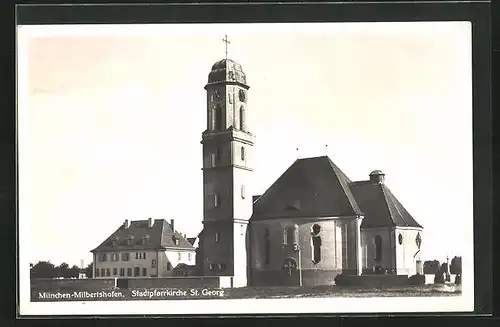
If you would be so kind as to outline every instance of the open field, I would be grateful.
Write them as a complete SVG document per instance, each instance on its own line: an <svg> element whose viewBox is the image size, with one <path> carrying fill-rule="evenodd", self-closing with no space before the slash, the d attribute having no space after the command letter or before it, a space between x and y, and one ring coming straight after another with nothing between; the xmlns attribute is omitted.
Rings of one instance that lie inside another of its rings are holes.
<svg viewBox="0 0 500 327"><path fill-rule="evenodd" d="M444 285L406 286L382 288L365 288L329 285L330 286L300 287L251 287L227 289L205 288L150 288L130 289L106 288L74 289L69 287L49 289L32 288L31 297L32 301L78 301L133 300L183 300L206 299L260 299L283 298L342 297L386 297L457 296L461 295L461 287L450 284Z"/></svg>

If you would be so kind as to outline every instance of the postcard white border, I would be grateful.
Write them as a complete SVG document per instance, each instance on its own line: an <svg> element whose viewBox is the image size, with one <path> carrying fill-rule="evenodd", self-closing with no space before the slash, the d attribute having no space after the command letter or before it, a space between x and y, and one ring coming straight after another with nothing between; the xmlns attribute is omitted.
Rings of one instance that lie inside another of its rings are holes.
<svg viewBox="0 0 500 327"><path fill-rule="evenodd" d="M23 224L23 216L29 215L29 208L20 201L19 214L19 315L113 315L134 314L138 315L151 314L281 314L316 313L387 313L406 312L411 313L434 312L472 312L474 308L474 291L473 248L463 255L463 283L461 296L424 297L330 298L278 299L166 300L134 301L51 302L30 302L29 262L23 254L30 250L25 240L29 239L29 227ZM144 36L173 34L184 35L216 32L222 35L227 31L227 24L190 24L147 25L44 25L18 26L17 34L18 82L18 121L22 121L24 114L28 108L27 100L28 42L29 38L48 36L73 36L108 35ZM365 33L372 33L384 31L388 33L404 33L408 31L442 28L455 28L459 25L470 34L468 39L472 40L471 22L409 22L385 23L302 23L280 24L232 24L232 30L242 34L265 30L272 25L274 30L289 33L291 29L304 33L322 33L332 24L339 33L346 30L361 30ZM27 132L18 125L18 146L22 146L24 140L28 137ZM23 181L27 176L19 174L19 200L23 198ZM19 171L23 170L23 157L21 151L18 157ZM473 220L471 216L470 225L470 244L473 244ZM471 84L472 82L472 61L471 63ZM377 29L372 29L373 25L377 25Z"/></svg>

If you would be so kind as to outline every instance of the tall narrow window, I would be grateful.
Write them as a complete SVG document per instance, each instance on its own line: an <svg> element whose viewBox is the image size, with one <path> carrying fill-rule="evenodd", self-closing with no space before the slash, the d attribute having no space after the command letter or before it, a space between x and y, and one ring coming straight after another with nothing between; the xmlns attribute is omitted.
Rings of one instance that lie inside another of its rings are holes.
<svg viewBox="0 0 500 327"><path fill-rule="evenodd" d="M143 268L143 276L146 276L147 274L147 268Z"/></svg>
<svg viewBox="0 0 500 327"><path fill-rule="evenodd" d="M140 276L140 267L135 267L134 272L134 276Z"/></svg>
<svg viewBox="0 0 500 327"><path fill-rule="evenodd" d="M216 194L215 192L213 196L214 198L214 207L219 207L221 206L221 202L220 195L217 191Z"/></svg>
<svg viewBox="0 0 500 327"><path fill-rule="evenodd" d="M380 262L382 259L382 239L380 235L376 235L374 239L375 247L375 260L376 262Z"/></svg>
<svg viewBox="0 0 500 327"><path fill-rule="evenodd" d="M312 260L315 265L321 261L321 238L320 234L321 228L318 224L314 224L312 227L311 231L312 237Z"/></svg>
<svg viewBox="0 0 500 327"><path fill-rule="evenodd" d="M215 241L217 244L220 240L220 234L221 233L217 232L215 234Z"/></svg>
<svg viewBox="0 0 500 327"><path fill-rule="evenodd" d="M283 231L283 244L286 244L284 245L288 244L288 231L286 227Z"/></svg>
<svg viewBox="0 0 500 327"><path fill-rule="evenodd" d="M100 277L100 269L96 269L96 277Z"/></svg>
<svg viewBox="0 0 500 327"><path fill-rule="evenodd" d="M269 229L266 229L264 236L264 247L265 263L267 266L270 262L270 236Z"/></svg>
<svg viewBox="0 0 500 327"><path fill-rule="evenodd" d="M295 241L295 231L294 227L287 227L287 233L286 231L287 240L286 244L293 244Z"/></svg>
<svg viewBox="0 0 500 327"><path fill-rule="evenodd" d="M222 129L223 122L222 120L223 118L222 113L222 109L220 105L215 105L214 108L214 130L219 131Z"/></svg>
<svg viewBox="0 0 500 327"><path fill-rule="evenodd" d="M245 199L245 186L243 185L241 185L241 198L244 199Z"/></svg>
<svg viewBox="0 0 500 327"><path fill-rule="evenodd" d="M156 268L157 267L157 263L156 259L152 259L152 263L151 266L152 268Z"/></svg>
<svg viewBox="0 0 500 327"><path fill-rule="evenodd" d="M245 148L243 147L241 147L241 151L240 152L241 156L241 160L244 161L245 159Z"/></svg>
<svg viewBox="0 0 500 327"><path fill-rule="evenodd" d="M127 276L132 276L132 268L127 268Z"/></svg>
<svg viewBox="0 0 500 327"><path fill-rule="evenodd" d="M120 268L120 276L125 276L125 268Z"/></svg>
<svg viewBox="0 0 500 327"><path fill-rule="evenodd" d="M243 131L245 130L245 111L243 106L241 106L239 111L240 121L239 119L240 124L239 129Z"/></svg>
<svg viewBox="0 0 500 327"><path fill-rule="evenodd" d="M117 268L113 268L113 275L116 276L117 274Z"/></svg>
<svg viewBox="0 0 500 327"><path fill-rule="evenodd" d="M215 167L216 163L216 154L217 153L214 152L210 153L210 165L211 167Z"/></svg>

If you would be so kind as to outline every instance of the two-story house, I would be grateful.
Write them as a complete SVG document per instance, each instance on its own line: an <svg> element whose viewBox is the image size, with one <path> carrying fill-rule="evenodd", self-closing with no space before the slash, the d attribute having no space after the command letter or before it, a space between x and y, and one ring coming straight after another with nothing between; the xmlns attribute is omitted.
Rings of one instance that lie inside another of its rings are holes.
<svg viewBox="0 0 500 327"><path fill-rule="evenodd" d="M150 218L146 220L132 221L127 220L101 244L91 251L93 255L93 278L109 278L116 277L120 278L143 277L167 277L173 275L174 268L181 264L190 266L195 265L195 249L181 233L175 231L174 220L169 223L163 219L154 219Z"/></svg>

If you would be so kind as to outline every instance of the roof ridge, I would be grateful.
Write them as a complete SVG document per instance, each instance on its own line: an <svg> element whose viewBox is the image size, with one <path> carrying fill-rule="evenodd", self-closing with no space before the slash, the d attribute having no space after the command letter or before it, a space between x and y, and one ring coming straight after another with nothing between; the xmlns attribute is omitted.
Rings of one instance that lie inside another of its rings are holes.
<svg viewBox="0 0 500 327"><path fill-rule="evenodd" d="M407 226L409 226L413 224L413 222L418 226L422 227L411 215L408 211L399 201L394 195L388 187L384 185L386 190L389 194L391 198L391 201L394 205L397 211L400 216L402 221L404 221ZM414 222L407 221L405 215L402 214L400 209L399 207L405 211L410 217Z"/></svg>
<svg viewBox="0 0 500 327"><path fill-rule="evenodd" d="M266 189L264 193L263 193L253 202L253 206L254 206L266 195L273 189L273 185L274 186L281 180L283 176L295 166L300 159L296 159L278 178ZM253 211L252 214L253 216Z"/></svg>
<svg viewBox="0 0 500 327"><path fill-rule="evenodd" d="M393 213L389 205L389 201L388 196L385 189L384 184L377 184L381 191L384 198L385 199L384 204L386 206L389 213L391 222L392 222L392 226L396 226L397 225L395 221L394 220Z"/></svg>
<svg viewBox="0 0 500 327"><path fill-rule="evenodd" d="M341 186L353 210L356 214L362 214L362 210L360 209L359 205L356 200L349 187L349 184L352 183L352 182L339 167L335 165L331 159L327 156L325 156L331 167L338 179Z"/></svg>

